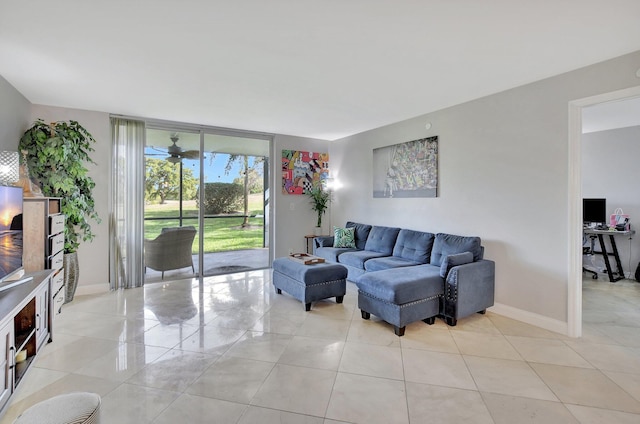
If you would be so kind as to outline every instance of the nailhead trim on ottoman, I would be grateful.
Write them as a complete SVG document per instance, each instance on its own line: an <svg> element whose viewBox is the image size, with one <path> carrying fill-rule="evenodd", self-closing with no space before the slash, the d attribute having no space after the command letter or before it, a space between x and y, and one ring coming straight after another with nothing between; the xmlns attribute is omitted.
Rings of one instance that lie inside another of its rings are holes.
<svg viewBox="0 0 640 424"><path fill-rule="evenodd" d="M15 424L99 424L101 397L95 393L81 392L75 392L56 396L36 404L24 411L14 422Z"/></svg>

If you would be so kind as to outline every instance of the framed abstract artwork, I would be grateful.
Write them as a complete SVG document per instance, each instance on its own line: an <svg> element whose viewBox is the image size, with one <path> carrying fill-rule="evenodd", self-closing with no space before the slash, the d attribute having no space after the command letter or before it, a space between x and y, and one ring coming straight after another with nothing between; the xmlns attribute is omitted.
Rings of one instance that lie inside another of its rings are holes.
<svg viewBox="0 0 640 424"><path fill-rule="evenodd" d="M315 186L324 184L329 174L329 158L328 153L309 152L293 150L282 150L282 193L298 195L306 194Z"/></svg>
<svg viewBox="0 0 640 424"><path fill-rule="evenodd" d="M438 136L421 139L375 149L373 151L373 198L403 198L426 197L437 197L438 179Z"/></svg>

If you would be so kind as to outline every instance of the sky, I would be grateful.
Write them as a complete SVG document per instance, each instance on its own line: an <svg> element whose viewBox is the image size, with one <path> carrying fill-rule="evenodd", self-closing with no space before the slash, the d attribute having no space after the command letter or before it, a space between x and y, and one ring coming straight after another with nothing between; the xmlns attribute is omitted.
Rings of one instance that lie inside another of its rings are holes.
<svg viewBox="0 0 640 424"><path fill-rule="evenodd" d="M205 182L220 182L231 183L234 179L239 177L242 167L242 161L236 160L228 174L225 173L225 167L228 161L229 154L218 153L211 160L211 153L205 153L204 166L205 178ZM183 159L183 165L185 169L191 169L195 178L199 177L199 159ZM158 149L153 149L145 148L145 154L151 153L156 158L163 158L163 154L158 152ZM249 161L250 168L254 164L255 158L250 156Z"/></svg>

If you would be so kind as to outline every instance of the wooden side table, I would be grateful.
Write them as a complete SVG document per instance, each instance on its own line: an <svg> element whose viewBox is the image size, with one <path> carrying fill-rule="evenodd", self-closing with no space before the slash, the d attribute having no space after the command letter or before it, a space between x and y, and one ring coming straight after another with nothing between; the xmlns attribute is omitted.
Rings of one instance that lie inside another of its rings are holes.
<svg viewBox="0 0 640 424"><path fill-rule="evenodd" d="M305 243L306 253L311 254L312 252L312 243L314 238L317 237L326 237L329 235L305 235L304 237L305 239Z"/></svg>

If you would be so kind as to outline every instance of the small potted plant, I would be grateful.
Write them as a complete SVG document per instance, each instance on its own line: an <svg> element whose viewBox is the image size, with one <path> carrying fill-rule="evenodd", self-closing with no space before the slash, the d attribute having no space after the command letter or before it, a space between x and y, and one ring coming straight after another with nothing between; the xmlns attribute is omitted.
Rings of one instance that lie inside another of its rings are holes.
<svg viewBox="0 0 640 424"><path fill-rule="evenodd" d="M312 210L317 213L317 224L315 228L315 235L321 235L322 220L322 216L328 208L331 199L330 192L323 189L321 185L315 185L307 194L310 198L310 202L312 206Z"/></svg>

